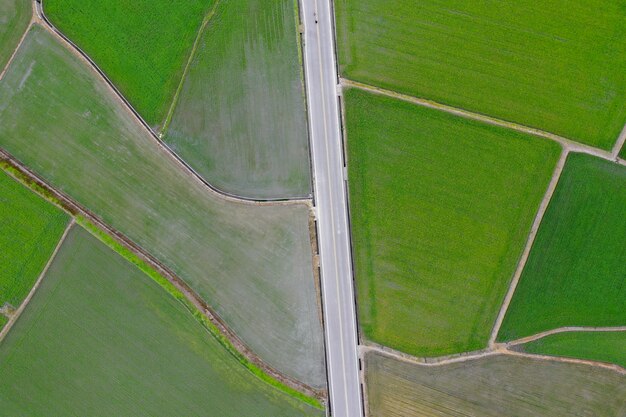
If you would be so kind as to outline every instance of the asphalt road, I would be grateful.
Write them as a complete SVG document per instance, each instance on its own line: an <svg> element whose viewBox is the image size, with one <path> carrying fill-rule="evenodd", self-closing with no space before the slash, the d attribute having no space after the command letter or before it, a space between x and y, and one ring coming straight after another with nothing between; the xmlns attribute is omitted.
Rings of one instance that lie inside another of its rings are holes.
<svg viewBox="0 0 626 417"><path fill-rule="evenodd" d="M302 0L302 11L304 23L304 45L305 67L314 179L314 186L321 268L321 281L325 323L326 353L331 413L333 417L363 417L363 411L359 377L357 329L353 284L347 202L337 88L338 81L335 58L332 8L329 0Z"/></svg>

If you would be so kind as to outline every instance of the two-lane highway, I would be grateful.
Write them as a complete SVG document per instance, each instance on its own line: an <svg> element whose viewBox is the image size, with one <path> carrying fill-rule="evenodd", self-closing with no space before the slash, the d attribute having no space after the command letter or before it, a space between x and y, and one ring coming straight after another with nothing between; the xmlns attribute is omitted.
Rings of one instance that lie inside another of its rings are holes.
<svg viewBox="0 0 626 417"><path fill-rule="evenodd" d="M304 55L312 154L321 269L322 292L325 322L326 351L331 413L333 417L363 417L359 375L357 329L352 272L348 215L344 177L344 168L337 89L338 80L335 60L332 7L330 0L301 0L304 25Z"/></svg>

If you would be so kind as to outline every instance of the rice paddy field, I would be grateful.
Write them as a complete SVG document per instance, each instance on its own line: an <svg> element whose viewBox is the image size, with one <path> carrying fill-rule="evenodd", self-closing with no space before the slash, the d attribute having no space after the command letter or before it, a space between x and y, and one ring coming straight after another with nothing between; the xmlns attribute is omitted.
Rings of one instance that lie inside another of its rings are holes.
<svg viewBox="0 0 626 417"><path fill-rule="evenodd" d="M583 365L531 359L505 355L495 356L459 363L429 367L409 364L371 353L366 356L367 381L370 415L390 417L414 417L479 416L560 417L594 416L610 417L621 416L626 410L626 385L624 376L610 370Z"/></svg>
<svg viewBox="0 0 626 417"><path fill-rule="evenodd" d="M218 4L199 42L197 50L177 100L171 123L167 127L164 139L176 152L211 184L230 193L257 198L301 197L310 195L310 172L306 112L297 27L297 2L293 0L266 1L260 0L222 0Z"/></svg>
<svg viewBox="0 0 626 417"><path fill-rule="evenodd" d="M556 144L508 130L457 117L435 110L354 89L345 90L350 205L355 261L355 273L361 330L368 339L417 356L435 356L484 348L524 245L538 206L545 192L560 152Z"/></svg>
<svg viewBox="0 0 626 417"><path fill-rule="evenodd" d="M554 356L562 356L581 359L585 359L616 364L626 368L626 332L565 332L551 335L523 345L519 345L516 349L524 352Z"/></svg>
<svg viewBox="0 0 626 417"><path fill-rule="evenodd" d="M626 217L623 212L626 205L626 167L584 154L570 154L537 234L534 244L498 336L499 340L511 340L554 328L569 326L626 326L626 287L623 282L626 275Z"/></svg>
<svg viewBox="0 0 626 417"><path fill-rule="evenodd" d="M183 2L164 0L123 0L114 2L95 0L44 0L44 11L53 24L89 55L107 75L150 125L157 126L163 121L181 77L187 59L204 16L211 8L214 0L187 0Z"/></svg>
<svg viewBox="0 0 626 417"><path fill-rule="evenodd" d="M32 2L28 0L0 0L0 72L4 68L26 29L31 18L32 10Z"/></svg>
<svg viewBox="0 0 626 417"><path fill-rule="evenodd" d="M0 416L90 415L95 416L131 415L167 416L177 415L194 416L208 415L233 416L322 416L323 412L294 399L256 378L214 339L180 302L169 295L153 280L80 227L73 226L35 295L0 347Z"/></svg>
<svg viewBox="0 0 626 417"><path fill-rule="evenodd" d="M538 128L605 149L611 149L626 120L626 10L622 3L608 0L591 0L574 4L566 0L481 2L427 0L418 2L401 0L339 0L335 3L340 71L344 77Z"/></svg>
<svg viewBox="0 0 626 417"><path fill-rule="evenodd" d="M62 211L39 197L0 170L0 308L7 303L16 310L33 286L55 248L68 222L68 216ZM0 329L5 321L1 320Z"/></svg>
<svg viewBox="0 0 626 417"><path fill-rule="evenodd" d="M308 227L309 208L304 205L261 206L224 200L194 179L175 162L115 99L105 85L77 58L40 27L35 27L29 34L0 86L0 145L34 171L159 259L189 284L229 325L250 348L273 367L310 385L320 388L325 383L322 333L312 267L312 252Z"/></svg>

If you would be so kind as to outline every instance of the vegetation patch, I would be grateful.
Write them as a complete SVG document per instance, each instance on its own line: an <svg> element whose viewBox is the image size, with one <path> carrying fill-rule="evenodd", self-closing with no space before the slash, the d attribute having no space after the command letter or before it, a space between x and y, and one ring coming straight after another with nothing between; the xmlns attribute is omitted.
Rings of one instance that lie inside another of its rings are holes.
<svg viewBox="0 0 626 417"><path fill-rule="evenodd" d="M626 368L626 332L618 332L567 332L550 335L529 343L517 346L516 349L524 352L554 356L562 356L581 359L585 359L616 364Z"/></svg>
<svg viewBox="0 0 626 417"><path fill-rule="evenodd" d="M14 308L18 307L27 295L53 252L64 230L69 218L63 211L50 204L10 177L5 173L0 171L0 251L2 255L0 265L0 308L7 304Z"/></svg>
<svg viewBox="0 0 626 417"><path fill-rule="evenodd" d="M607 0L592 0L574 4L567 0L486 2L457 0L449 1L428 0L418 2L403 0L338 0L336 4L339 60L342 74L352 79L545 130L607 150L612 147L626 120L626 8L618 2Z"/></svg>
<svg viewBox="0 0 626 417"><path fill-rule="evenodd" d="M486 417L517 416L583 417L588 416L618 416L626 405L626 386L624 376L610 370L584 365L540 360L504 355L433 367L414 365L372 353L366 356L366 378L370 412L371 416L400 417L482 416Z"/></svg>
<svg viewBox="0 0 626 417"><path fill-rule="evenodd" d="M269 365L316 388L325 385L322 333L312 271L312 261L308 222L309 208L304 205L262 206L232 202L217 196L196 180L156 143L125 109L121 108L106 86L70 52L38 26L29 34L0 87L0 145L56 188L62 191L157 258L199 294L244 342ZM28 77L23 77L29 67L31 71Z"/></svg>
<svg viewBox="0 0 626 417"><path fill-rule="evenodd" d="M207 410L222 416L321 416L322 412L294 399L251 375L235 358L191 316L185 306L162 291L161 287L80 227L71 230L40 287L17 323L0 346L0 399L3 415L89 415L96 409L100 415L206 415Z"/></svg>
<svg viewBox="0 0 626 417"><path fill-rule="evenodd" d="M623 282L626 275L626 217L623 212L626 205L626 167L584 154L569 154L567 161L552 199L543 219L532 249L498 336L498 340L512 340L555 328L569 326L617 326L626 325L626 287Z"/></svg>
<svg viewBox="0 0 626 417"><path fill-rule="evenodd" d="M166 0L131 0L111 1L89 0L45 0L45 13L55 26L89 55L116 85L148 123L153 126L162 122L173 97L195 38L204 16L210 9L215 0L187 0L183 2Z"/></svg>
<svg viewBox="0 0 626 417"><path fill-rule="evenodd" d="M31 18L32 12L32 1L26 0L0 0L0 71L1 73L13 53L25 31Z"/></svg>
<svg viewBox="0 0 626 417"><path fill-rule="evenodd" d="M296 2L292 0L269 1L261 0L220 1L203 34L174 108L171 123L167 123L165 141L187 162L209 182L219 188L234 194L258 198L297 197L310 195L310 172L306 113L297 27L298 20Z"/></svg>
<svg viewBox="0 0 626 417"><path fill-rule="evenodd" d="M539 204L545 192L559 153L559 147L551 142L389 98L351 89L345 92L347 128L350 202L360 323L366 336L376 342L419 356L434 356L484 348L522 250Z"/></svg>

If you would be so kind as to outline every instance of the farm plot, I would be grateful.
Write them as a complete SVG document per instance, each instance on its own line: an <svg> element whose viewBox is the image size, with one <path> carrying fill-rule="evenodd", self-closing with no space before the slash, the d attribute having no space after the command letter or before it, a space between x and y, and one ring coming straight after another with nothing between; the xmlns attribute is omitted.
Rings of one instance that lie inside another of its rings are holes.
<svg viewBox="0 0 626 417"><path fill-rule="evenodd" d="M626 205L626 167L584 154L570 154L554 194L542 222L532 249L498 336L498 340L512 340L555 328L567 326L617 326L626 325L626 287L623 282L626 275L626 217L623 212Z"/></svg>
<svg viewBox="0 0 626 417"><path fill-rule="evenodd" d="M28 0L0 0L0 73L4 68L27 27L32 15L32 2Z"/></svg>
<svg viewBox="0 0 626 417"><path fill-rule="evenodd" d="M303 205L261 206L231 202L219 197L181 168L116 101L106 86L72 54L41 28L35 27L28 36L0 86L0 145L40 175L165 263L194 289L258 355L275 368L316 387L325 384L321 325L312 270L312 261L308 222L309 208Z"/></svg>
<svg viewBox="0 0 626 417"><path fill-rule="evenodd" d="M433 367L414 365L370 353L366 358L366 375L370 412L372 416L398 417L491 416L557 417L596 416L618 416L626 409L626 385L624 376L610 370L582 365L531 359L504 355Z"/></svg>
<svg viewBox="0 0 626 417"><path fill-rule="evenodd" d="M322 416L322 412L306 405L273 388L251 374L207 332L177 300L170 296L157 284L82 228L74 227L68 235L40 287L24 312L0 347L0 416L96 415L109 416L117 415L186 416L210 414L224 416Z"/></svg>
<svg viewBox="0 0 626 417"><path fill-rule="evenodd" d="M419 2L402 0L337 0L336 5L340 70L345 77L549 131L594 146L610 150L626 120L626 9L618 1L594 0L574 4L566 0L481 2L428 0Z"/></svg>
<svg viewBox="0 0 626 417"><path fill-rule="evenodd" d="M559 147L554 143L385 97L350 89L345 92L350 196L357 290L361 328L367 337L376 342L419 356L433 356L478 349L484 347L526 239L536 211L545 192L559 153Z"/></svg>
<svg viewBox="0 0 626 417"><path fill-rule="evenodd" d="M89 55L116 85L148 123L154 126L162 122L181 78L185 64L204 16L210 9L215 0L188 0L183 2L164 0L124 0L118 1L82 0L45 0L45 13L53 24Z"/></svg>
<svg viewBox="0 0 626 417"><path fill-rule="evenodd" d="M203 35L179 96L165 139L176 152L209 182L219 188L235 194L258 198L306 196L310 194L310 174L306 117L301 64L299 58L296 3L292 0L269 1L259 0L230 0L220 2Z"/></svg>
<svg viewBox="0 0 626 417"><path fill-rule="evenodd" d="M565 332L551 335L526 344L520 345L516 349L524 352L555 356L561 356L599 361L616 364L626 368L626 332Z"/></svg>
<svg viewBox="0 0 626 417"><path fill-rule="evenodd" d="M8 303L12 308L18 308L34 284L55 248L61 236L68 221L68 215L39 197L4 173L0 171L0 308ZM4 326L4 320L1 321L0 328Z"/></svg>

